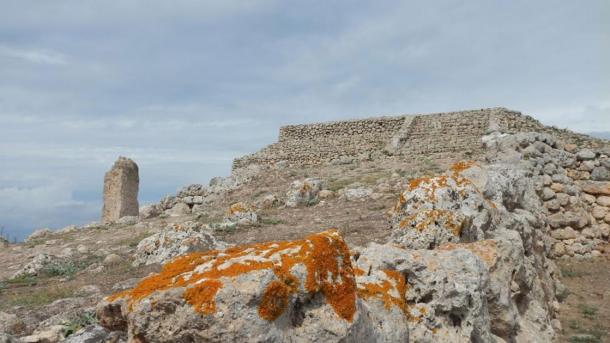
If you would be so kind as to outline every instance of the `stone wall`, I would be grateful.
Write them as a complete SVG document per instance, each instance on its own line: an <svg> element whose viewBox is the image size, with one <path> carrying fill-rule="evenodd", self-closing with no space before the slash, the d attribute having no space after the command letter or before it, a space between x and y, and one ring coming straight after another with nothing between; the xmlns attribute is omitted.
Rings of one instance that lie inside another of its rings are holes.
<svg viewBox="0 0 610 343"><path fill-rule="evenodd" d="M457 153L468 153L474 157L481 152L481 137L492 130L510 133L534 131L548 133L568 143L576 144L580 147L589 147L600 145L598 141L587 136L560 129L545 126L531 117L503 108L489 108L476 110L431 114L418 114L323 123L285 126L280 129L278 142L270 145L255 153L234 160L233 165L234 170L252 164L272 164L282 161L297 165L306 165L350 159L369 159L390 158L395 155L404 158L413 158L424 155L435 155L439 157Z"/></svg>

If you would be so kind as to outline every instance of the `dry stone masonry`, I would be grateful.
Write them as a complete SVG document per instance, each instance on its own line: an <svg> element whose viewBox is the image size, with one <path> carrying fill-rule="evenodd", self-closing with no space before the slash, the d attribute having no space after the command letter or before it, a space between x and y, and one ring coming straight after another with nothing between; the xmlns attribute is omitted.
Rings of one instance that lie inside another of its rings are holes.
<svg viewBox="0 0 610 343"><path fill-rule="evenodd" d="M133 216L137 217L139 214L138 194L139 184L139 173L137 164L131 159L123 157L119 157L110 170L105 174L103 195L104 201L101 219L103 223L118 222L122 217Z"/></svg>
<svg viewBox="0 0 610 343"><path fill-rule="evenodd" d="M545 126L533 118L505 108L491 108L485 109L422 115L408 115L301 125L291 125L280 128L279 140L257 152L234 160L233 169L239 169L253 164L268 165L284 161L296 165L316 164L347 159L373 159L397 156L404 158L413 158L420 156L440 157L453 155L457 153L475 156L482 151L480 142L482 137L490 132L497 131L506 133L529 132L533 131L547 133L565 142L583 147L595 147L603 145L601 141L565 130Z"/></svg>

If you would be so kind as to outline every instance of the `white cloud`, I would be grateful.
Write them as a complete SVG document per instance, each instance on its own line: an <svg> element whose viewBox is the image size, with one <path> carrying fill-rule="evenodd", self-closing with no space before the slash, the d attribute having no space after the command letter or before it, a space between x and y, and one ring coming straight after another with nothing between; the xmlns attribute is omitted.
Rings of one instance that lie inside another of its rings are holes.
<svg viewBox="0 0 610 343"><path fill-rule="evenodd" d="M13 58L37 64L50 65L66 65L68 62L67 56L63 54L57 52L45 50L19 49L0 45L0 57L4 56L5 57Z"/></svg>

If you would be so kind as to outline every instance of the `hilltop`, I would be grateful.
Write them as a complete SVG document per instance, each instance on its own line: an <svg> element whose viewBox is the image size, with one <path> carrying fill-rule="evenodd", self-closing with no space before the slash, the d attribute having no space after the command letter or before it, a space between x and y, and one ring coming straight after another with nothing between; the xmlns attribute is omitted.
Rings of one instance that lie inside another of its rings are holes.
<svg viewBox="0 0 610 343"><path fill-rule="evenodd" d="M87 226L35 232L23 244L0 243L0 330L26 342L171 341L287 341L394 341L552 342L578 337L594 342L608 336L610 313L603 303L610 295L610 248L610 142L544 125L530 117L502 108L423 115L408 115L281 127L278 141L251 155L234 159L232 176L213 178L209 185L189 185L153 205L140 208L138 216L119 215L121 219Z"/></svg>

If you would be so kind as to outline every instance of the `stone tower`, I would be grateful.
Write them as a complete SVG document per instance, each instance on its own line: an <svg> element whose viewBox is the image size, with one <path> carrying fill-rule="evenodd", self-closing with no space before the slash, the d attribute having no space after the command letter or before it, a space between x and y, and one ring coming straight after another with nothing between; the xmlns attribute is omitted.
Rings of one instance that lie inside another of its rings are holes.
<svg viewBox="0 0 610 343"><path fill-rule="evenodd" d="M138 216L139 212L138 196L139 182L139 172L137 164L131 159L124 157L119 157L110 170L105 174L104 181L102 218L101 219L102 223L107 223L116 221L125 216Z"/></svg>

